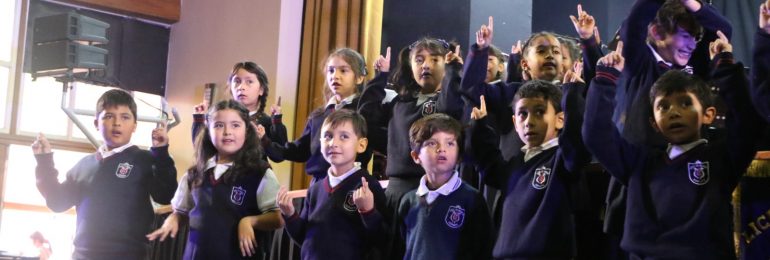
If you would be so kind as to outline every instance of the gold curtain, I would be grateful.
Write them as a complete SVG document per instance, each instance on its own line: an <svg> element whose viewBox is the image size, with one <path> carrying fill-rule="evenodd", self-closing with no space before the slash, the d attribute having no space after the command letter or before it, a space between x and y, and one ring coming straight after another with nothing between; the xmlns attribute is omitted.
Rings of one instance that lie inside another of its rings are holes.
<svg viewBox="0 0 770 260"><path fill-rule="evenodd" d="M382 0L310 0L305 1L298 87L297 94L296 123L294 129L295 139L303 132L308 115L315 109L324 105L324 98L325 78L322 67L323 63L330 52L336 48L347 47L357 50L363 54L367 61L369 72L373 71L370 64L379 53L381 34L382 12ZM303 163L292 163L291 189L303 189L308 187L311 178L305 172Z"/></svg>

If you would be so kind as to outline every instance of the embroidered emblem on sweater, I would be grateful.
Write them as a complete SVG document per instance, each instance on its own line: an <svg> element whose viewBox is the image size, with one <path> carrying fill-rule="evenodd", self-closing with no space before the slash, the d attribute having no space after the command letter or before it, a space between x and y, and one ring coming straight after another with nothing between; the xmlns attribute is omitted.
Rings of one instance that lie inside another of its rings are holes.
<svg viewBox="0 0 770 260"><path fill-rule="evenodd" d="M347 193L345 200L343 204L343 208L348 211L352 212L356 212L357 211L357 207L354 202L353 198L353 194L355 191L356 190L352 190Z"/></svg>
<svg viewBox="0 0 770 260"><path fill-rule="evenodd" d="M445 217L445 222L450 228L454 228L455 229L459 228L463 225L465 213L465 211L460 205L456 205L454 206L450 206Z"/></svg>
<svg viewBox="0 0 770 260"><path fill-rule="evenodd" d="M119 178L127 178L130 174L131 171L133 167L134 166L128 163L129 162L119 163L116 172L116 176Z"/></svg>
<svg viewBox="0 0 770 260"><path fill-rule="evenodd" d="M234 186L232 189L230 198L232 203L236 204L237 205L242 205L247 191L240 186Z"/></svg>
<svg viewBox="0 0 770 260"><path fill-rule="evenodd" d="M533 179L532 183L532 187L539 190L544 189L548 184L549 178L551 174L551 169L544 166L541 166L535 170Z"/></svg>
<svg viewBox="0 0 770 260"><path fill-rule="evenodd" d="M687 167L688 165L688 177L692 183L698 185L702 185L706 184L709 180L709 162L702 162L698 160L694 162L688 162Z"/></svg>
<svg viewBox="0 0 770 260"><path fill-rule="evenodd" d="M435 101L432 100L428 100L422 104L422 115L425 116L432 114L436 112L436 105Z"/></svg>

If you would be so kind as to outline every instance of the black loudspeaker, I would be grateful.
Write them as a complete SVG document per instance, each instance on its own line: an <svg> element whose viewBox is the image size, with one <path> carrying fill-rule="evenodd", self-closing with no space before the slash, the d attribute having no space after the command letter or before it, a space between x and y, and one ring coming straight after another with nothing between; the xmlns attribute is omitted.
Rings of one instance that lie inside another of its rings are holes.
<svg viewBox="0 0 770 260"><path fill-rule="evenodd" d="M107 60L108 50L99 46L108 43L107 32L110 24L72 12L36 18L33 31L32 70L34 76L61 76L88 70L107 68Z"/></svg>

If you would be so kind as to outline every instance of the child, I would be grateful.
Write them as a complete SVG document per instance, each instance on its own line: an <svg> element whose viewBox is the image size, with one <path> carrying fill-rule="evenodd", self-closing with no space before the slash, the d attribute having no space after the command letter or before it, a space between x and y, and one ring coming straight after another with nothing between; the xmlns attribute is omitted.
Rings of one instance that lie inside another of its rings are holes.
<svg viewBox="0 0 770 260"><path fill-rule="evenodd" d="M197 162L182 179L172 204L174 211L166 220L161 228L146 236L151 240L159 239L163 241L168 235L175 236L180 218L189 219L190 229L183 259L235 259L246 258L267 259L269 245L265 242L269 233L263 232L283 227L275 203L275 195L279 186L276 178L266 161L262 160L262 152L258 142L255 128L249 121L249 111L239 102L232 100L225 100L216 104L207 115L207 126L199 136L196 145Z"/></svg>
<svg viewBox="0 0 770 260"><path fill-rule="evenodd" d="M726 36L720 33L720 39L713 43L713 54L720 52L714 59L715 70L712 77L728 107L726 119L728 139L710 142L701 138L701 127L712 122L716 113L710 94L710 89L705 83L682 71L674 70L665 73L654 83L648 95L653 116L649 119L653 128L669 142L668 148L660 149L634 144L622 138L620 132L613 127L611 111L613 107L617 80L624 68L624 60L621 51L613 52L601 59L587 99L583 133L586 145L604 167L628 189L626 215L621 246L634 259L735 259L732 225L731 194L741 176L753 158L756 148L754 142L761 134L764 127L750 104L746 78L741 64L734 63Z"/></svg>
<svg viewBox="0 0 770 260"><path fill-rule="evenodd" d="M754 104L758 112L761 114L765 121L770 122L770 96L770 78L767 72L770 71L770 1L767 1L760 6L759 27L755 35L753 55L753 65L751 69L752 95Z"/></svg>
<svg viewBox="0 0 770 260"><path fill-rule="evenodd" d="M155 201L162 204L168 204L177 186L174 162L168 153L168 137L164 128L155 128L152 133L152 146L150 151L145 151L130 143L132 135L136 128L136 104L132 96L123 90L114 89L106 92L97 101L94 125L102 135L104 142L95 153L82 158L67 174L65 182L59 183L57 179L58 171L54 168L53 155L48 141L41 133L32 146L38 165L36 169L37 187L45 199L48 207L55 212L63 212L75 205L77 213L77 222L74 243L75 248L72 259L144 259L146 255L147 241L144 236L152 224L154 215L150 197Z"/></svg>
<svg viewBox="0 0 770 260"><path fill-rule="evenodd" d="M307 120L305 128L300 137L294 141L284 144L274 143L266 145L263 140L263 146L268 154L274 155L273 159L277 162L288 160L296 162L305 162L306 174L313 177L311 183L324 178L330 165L325 161L321 152L321 129L324 119L335 110L346 109L357 110L360 98L358 94L365 84L366 66L363 56L354 50L347 48L342 48L334 51L329 55L324 63L324 68L326 76L326 84L329 90L325 90L327 101L326 106L313 111ZM361 163L365 168L371 157L371 153L368 149L358 155L355 161ZM380 74L372 80L371 84L384 84L387 74Z"/></svg>
<svg viewBox="0 0 770 260"><path fill-rule="evenodd" d="M308 190L301 213L295 211L292 201L292 197L288 196L286 187L282 187L278 194L277 202L286 223L286 229L294 241L301 245L301 259L367 259L372 256L372 250L382 237L384 231L382 211L384 206L384 193L378 181L356 162L357 155L365 151L367 144L365 119L351 110L342 109L329 114L324 120L321 131L321 151L324 158L330 165L327 171L327 176L312 184Z"/></svg>
<svg viewBox="0 0 770 260"><path fill-rule="evenodd" d="M269 83L266 72L258 65L253 62L248 61L246 62L240 62L235 64L228 78L229 91L233 99L244 105L249 111L249 122L254 122L257 126L257 132L262 142L268 143L271 141L282 145L287 142L287 135L285 125L282 124L282 116L280 108L280 96L277 102L271 108L271 114L269 117L264 111L269 93ZM209 105L205 102L198 105L194 108L192 131L193 142L194 143L201 128L205 126L205 116ZM266 156L275 161L280 161L277 157L268 153Z"/></svg>
<svg viewBox="0 0 770 260"><path fill-rule="evenodd" d="M590 161L590 156L583 146L579 130L582 122L583 103L582 99L583 85L577 81L577 75L568 71L563 90L548 82L540 80L531 80L520 87L513 101L514 113L512 119L517 133L525 145L522 149L523 153L510 159L504 158L497 147L498 141L494 131L487 124L487 109L485 99L481 97L480 108L473 111L472 118L476 120L473 129L472 150L481 170L482 178L486 184L502 191L502 220L493 253L495 259L531 258L544 259L568 259L575 256L575 237L572 211L570 203L570 184L575 182L582 167Z"/></svg>
<svg viewBox="0 0 770 260"><path fill-rule="evenodd" d="M411 158L425 170L425 175L421 178L418 188L404 195L399 208L397 221L401 223L401 234L406 242L406 253L402 259L490 259L493 242L491 218L484 199L478 191L462 181L456 168L462 150L461 127L458 121L445 114L432 114L418 120L410 127Z"/></svg>

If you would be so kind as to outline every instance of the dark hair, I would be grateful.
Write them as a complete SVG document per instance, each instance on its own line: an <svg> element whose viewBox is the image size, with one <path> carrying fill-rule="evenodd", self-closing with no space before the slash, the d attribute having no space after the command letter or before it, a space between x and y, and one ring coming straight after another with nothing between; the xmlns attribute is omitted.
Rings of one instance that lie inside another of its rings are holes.
<svg viewBox="0 0 770 260"><path fill-rule="evenodd" d="M225 110L232 110L238 113L246 128L246 133L244 143L240 150L232 158L233 164L223 177L224 182L229 184L234 182L237 178L243 175L259 172L263 172L270 167L268 163L263 160L263 152L258 139L255 128L249 121L249 111L245 106L234 100L224 100L219 102L214 106L210 108L207 117L207 126L198 135L195 142L196 150L195 154L196 160L196 164L188 169L188 184L190 188L200 185L205 179L206 166L209 159L219 153L211 139L208 125L211 124L211 120L214 113Z"/></svg>
<svg viewBox="0 0 770 260"><path fill-rule="evenodd" d="M577 40L571 37L562 35L558 35L557 38L564 48L565 46L567 50L570 54L570 58L571 58L573 62L581 61L582 60L581 49Z"/></svg>
<svg viewBox="0 0 770 260"><path fill-rule="evenodd" d="M516 93L514 97L513 101L511 105L515 112L516 106L515 106L518 101L523 98L542 98L546 101L551 103L557 113L562 111L561 104L562 95L562 91L555 85L549 82L542 80L530 80L523 84Z"/></svg>
<svg viewBox="0 0 770 260"><path fill-rule="evenodd" d="M340 109L333 112L326 117L323 122L322 127L327 125L332 129L336 128L346 122L350 122L352 126L357 137L362 138L367 138L367 127L365 119L359 114L352 110L346 109Z"/></svg>
<svg viewBox="0 0 770 260"><path fill-rule="evenodd" d="M500 49L493 45L489 45L488 52L489 56L491 56L496 57L500 64L504 64L507 60L506 56ZM503 75L504 70L499 70L495 76L495 79L501 79Z"/></svg>
<svg viewBox="0 0 770 260"><path fill-rule="evenodd" d="M667 0L660 8L650 25L657 27L660 34L664 36L677 33L678 27L680 27L698 40L702 37L703 32L703 28L698 22L694 15L687 11L685 7L680 0Z"/></svg>
<svg viewBox="0 0 770 260"><path fill-rule="evenodd" d="M366 76L367 72L365 60L363 56L358 52L352 49L348 48L340 48L331 52L324 61L322 65L322 70L325 74L327 70L327 65L330 59L334 57L338 57L342 58L345 62L349 64L356 78L362 76ZM332 94L328 87L326 82L323 90L324 96L327 102L331 98ZM362 92L366 81L362 81L362 83L357 85L354 93L358 93Z"/></svg>
<svg viewBox="0 0 770 260"><path fill-rule="evenodd" d="M133 97L130 93L120 89L111 89L102 94L98 100L96 106L96 115L97 119L103 111L108 108L112 108L123 105L128 107L132 114L135 122L137 121L137 106Z"/></svg>
<svg viewBox="0 0 770 260"><path fill-rule="evenodd" d="M540 37L551 37L555 39L561 44L561 43L558 39L558 38L554 33L546 31L542 31L540 32L532 33L528 39L526 40L522 46L521 55L522 55L522 59L526 59L526 57L527 53L532 46L531 45L535 39L536 39Z"/></svg>
<svg viewBox="0 0 770 260"><path fill-rule="evenodd" d="M396 90L399 94L406 95L410 95L414 93L419 92L421 88L413 77L410 61L412 55L422 50L427 50L431 55L435 55L443 57L451 50L455 48L456 44L440 39L426 37L418 40L409 46L404 48L399 52L399 56L397 68L392 73L390 81L396 86Z"/></svg>
<svg viewBox="0 0 770 260"><path fill-rule="evenodd" d="M435 113L419 119L412 124L409 131L410 144L412 151L419 152L424 142L432 137L436 132L443 132L455 135L458 146L458 151L463 152L462 126L459 121L443 113Z"/></svg>
<svg viewBox="0 0 770 260"><path fill-rule="evenodd" d="M261 66L255 63L250 61L240 62L235 64L228 78L228 88L231 88L230 83L235 75L237 74L238 70L243 69L248 72L257 76L257 79L263 92L261 96L258 97L259 105L257 112L260 114L262 114L266 105L266 101L269 95L269 82L266 73ZM232 96L232 89L229 89L229 91Z"/></svg>
<svg viewBox="0 0 770 260"><path fill-rule="evenodd" d="M653 106L656 97L664 96L664 97L674 93L693 93L704 109L708 107L714 106L713 98L708 85L697 77L679 70L669 70L657 79L651 88L649 93L650 103Z"/></svg>

